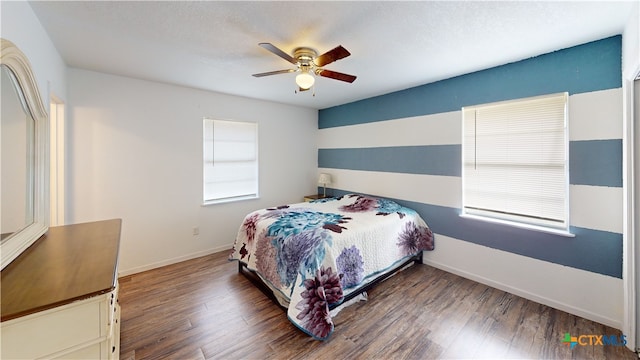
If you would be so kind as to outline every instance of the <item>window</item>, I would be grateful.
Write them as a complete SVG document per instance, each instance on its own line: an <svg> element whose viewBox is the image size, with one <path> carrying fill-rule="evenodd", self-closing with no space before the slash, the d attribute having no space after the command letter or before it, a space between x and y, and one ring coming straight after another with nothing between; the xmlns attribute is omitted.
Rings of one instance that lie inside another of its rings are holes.
<svg viewBox="0 0 640 360"><path fill-rule="evenodd" d="M256 123L207 119L206 117L203 122L203 203L207 204L232 201L258 197L258 136Z"/></svg>
<svg viewBox="0 0 640 360"><path fill-rule="evenodd" d="M462 172L463 194L463 214L537 228L558 230L566 232L568 228L568 172L567 105L568 93L550 95L468 107L463 107L463 167Z"/></svg>

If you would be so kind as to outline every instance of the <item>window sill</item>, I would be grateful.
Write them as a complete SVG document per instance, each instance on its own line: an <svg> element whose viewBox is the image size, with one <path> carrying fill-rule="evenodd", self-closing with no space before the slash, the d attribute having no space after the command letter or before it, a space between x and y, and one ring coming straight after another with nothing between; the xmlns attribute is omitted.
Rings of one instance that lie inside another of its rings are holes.
<svg viewBox="0 0 640 360"><path fill-rule="evenodd" d="M213 200L204 201L201 206L205 207L208 206L227 203L237 202L241 201L259 199L259 196L255 195L250 195L252 196L246 196L229 198Z"/></svg>
<svg viewBox="0 0 640 360"><path fill-rule="evenodd" d="M460 214L460 217L465 218L487 222L499 224L509 226L516 227L528 230L542 232L561 236L566 237L574 237L576 235L566 230L549 228L545 227L522 223L498 219L475 215L467 214Z"/></svg>

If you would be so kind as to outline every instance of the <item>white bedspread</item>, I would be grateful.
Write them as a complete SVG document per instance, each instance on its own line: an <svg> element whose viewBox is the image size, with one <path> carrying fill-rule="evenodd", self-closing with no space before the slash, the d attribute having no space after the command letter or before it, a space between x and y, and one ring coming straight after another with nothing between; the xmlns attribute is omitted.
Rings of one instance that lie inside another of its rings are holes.
<svg viewBox="0 0 640 360"><path fill-rule="evenodd" d="M422 218L413 210L386 199L351 194L338 198L332 198L254 211L246 216L239 230L230 260L242 261L248 268L257 272L265 282L289 300L288 317L297 327L317 339L327 339L334 327L328 305L341 303L345 296L406 259L424 250L432 250L434 245L432 232Z"/></svg>

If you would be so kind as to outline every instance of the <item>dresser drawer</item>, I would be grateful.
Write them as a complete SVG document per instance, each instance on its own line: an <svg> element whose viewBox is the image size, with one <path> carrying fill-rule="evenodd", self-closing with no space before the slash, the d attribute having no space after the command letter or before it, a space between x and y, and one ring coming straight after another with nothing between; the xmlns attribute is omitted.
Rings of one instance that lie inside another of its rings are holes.
<svg viewBox="0 0 640 360"><path fill-rule="evenodd" d="M53 359L68 360L79 360L100 359L104 359L106 358L105 354L107 350L104 343L97 343L75 351L70 352Z"/></svg>
<svg viewBox="0 0 640 360"><path fill-rule="evenodd" d="M106 315L109 309L107 298L111 294L107 294L76 302L67 305L4 322L1 327L2 332L1 343L1 358L5 359L49 357L53 354L64 352L68 349L81 347L83 343L88 345L94 342L98 342L107 337L109 329L106 325Z"/></svg>

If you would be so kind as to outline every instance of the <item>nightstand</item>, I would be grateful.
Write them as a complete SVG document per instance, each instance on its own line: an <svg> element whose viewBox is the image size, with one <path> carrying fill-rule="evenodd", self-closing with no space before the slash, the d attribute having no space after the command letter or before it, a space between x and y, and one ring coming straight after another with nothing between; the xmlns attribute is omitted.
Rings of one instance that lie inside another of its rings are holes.
<svg viewBox="0 0 640 360"><path fill-rule="evenodd" d="M330 198L332 196L327 196L320 194L316 194L314 195L310 195L304 196L304 202L309 202L315 200L326 198Z"/></svg>

